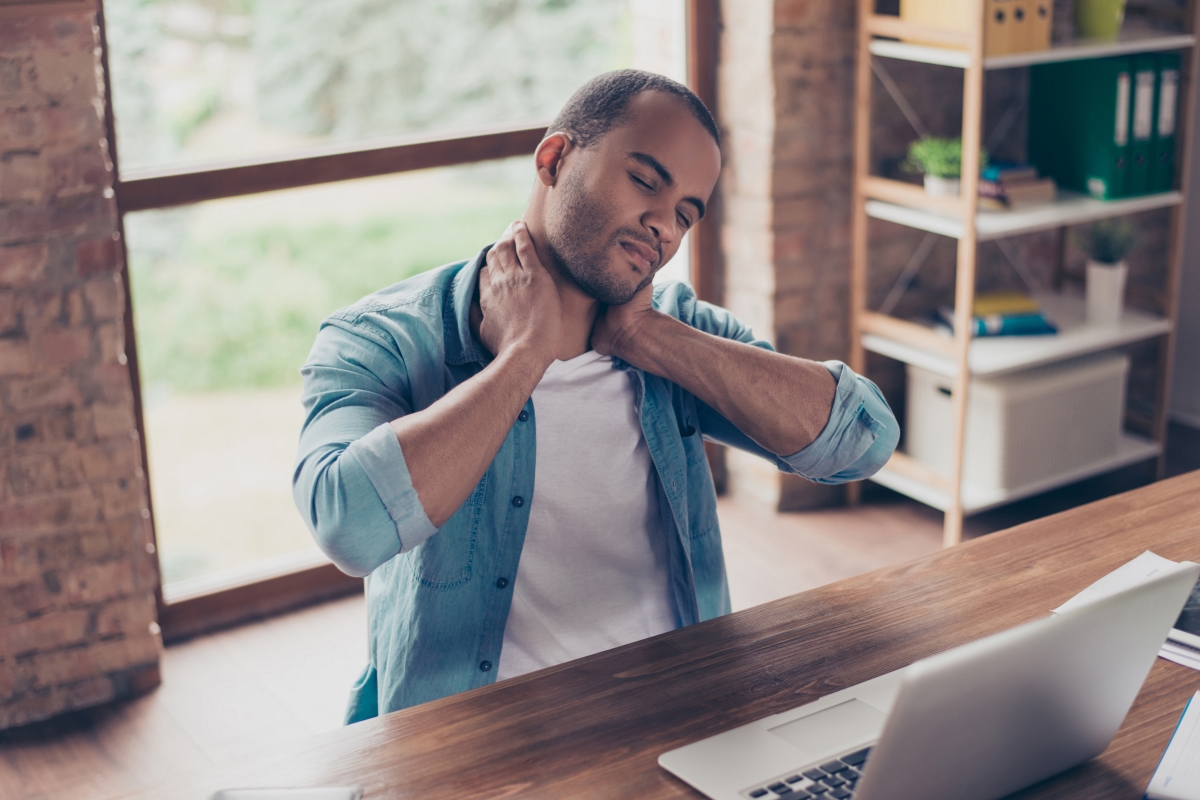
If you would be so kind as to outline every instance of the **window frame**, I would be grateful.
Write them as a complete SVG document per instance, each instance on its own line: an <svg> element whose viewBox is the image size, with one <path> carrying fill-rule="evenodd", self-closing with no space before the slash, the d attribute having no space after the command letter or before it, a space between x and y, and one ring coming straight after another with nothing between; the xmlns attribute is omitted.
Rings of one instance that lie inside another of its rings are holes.
<svg viewBox="0 0 1200 800"><path fill-rule="evenodd" d="M114 174L114 193L121 250L121 279L125 288L124 330L127 361L133 389L133 405L143 464L148 460L129 271L125 251L124 214L265 192L437 167L460 165L531 154L546 132L545 122L442 132L435 136L410 135L340 146L319 147L268 157L243 159L175 169L135 170L125 174L120 171L114 118L103 0L95 0L105 98L105 123L108 151ZM347 576L329 561L241 581L235 580L208 590L164 599L160 569L155 591L163 642L171 642L318 602L363 591L363 579ZM687 83L715 113L717 50L719 31L718 0L685 0ZM720 302L720 271L717 257L718 213L713 202L709 215L695 227L689 274L700 298ZM157 554L153 496L148 470L144 470L149 523ZM709 451L720 486L724 460Z"/></svg>

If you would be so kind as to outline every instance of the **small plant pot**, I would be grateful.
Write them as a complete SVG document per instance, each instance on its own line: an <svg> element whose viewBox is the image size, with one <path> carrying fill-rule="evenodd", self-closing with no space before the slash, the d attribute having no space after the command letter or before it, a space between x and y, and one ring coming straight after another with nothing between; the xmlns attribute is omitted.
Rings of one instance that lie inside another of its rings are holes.
<svg viewBox="0 0 1200 800"><path fill-rule="evenodd" d="M1106 264L1089 260L1087 264L1086 287L1086 308L1088 325L1111 326L1118 325L1122 317L1124 294L1128 270L1125 261L1114 264Z"/></svg>
<svg viewBox="0 0 1200 800"><path fill-rule="evenodd" d="M1115 40L1122 26L1126 2L1122 0L1074 0L1077 35L1082 38Z"/></svg>
<svg viewBox="0 0 1200 800"><path fill-rule="evenodd" d="M929 175L924 175L924 187L927 194L934 196L959 196L961 192L961 178L948 178Z"/></svg>

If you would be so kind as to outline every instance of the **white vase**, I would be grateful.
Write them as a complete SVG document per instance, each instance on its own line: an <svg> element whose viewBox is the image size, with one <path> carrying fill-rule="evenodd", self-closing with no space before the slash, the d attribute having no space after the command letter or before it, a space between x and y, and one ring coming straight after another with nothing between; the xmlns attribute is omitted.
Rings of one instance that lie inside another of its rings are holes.
<svg viewBox="0 0 1200 800"><path fill-rule="evenodd" d="M1107 264L1089 260L1087 264L1086 287L1086 308L1088 325L1114 326L1119 323L1122 315L1125 285L1129 268L1124 261L1113 264Z"/></svg>
<svg viewBox="0 0 1200 800"><path fill-rule="evenodd" d="M924 187L927 194L935 196L959 196L961 189L961 178L950 178L934 176L928 174L924 176Z"/></svg>

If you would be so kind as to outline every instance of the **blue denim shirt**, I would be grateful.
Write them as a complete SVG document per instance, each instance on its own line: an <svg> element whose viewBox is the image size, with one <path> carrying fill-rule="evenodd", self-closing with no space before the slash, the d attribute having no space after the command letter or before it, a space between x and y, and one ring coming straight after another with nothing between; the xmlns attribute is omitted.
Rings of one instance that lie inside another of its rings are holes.
<svg viewBox="0 0 1200 800"><path fill-rule="evenodd" d="M493 682L530 510L534 490L536 409L530 400L474 491L447 523L436 529L422 508L390 421L426 408L478 372L492 359L470 330L469 311L486 250L469 261L447 265L394 285L333 314L323 323L303 372L305 418L293 480L294 500L322 550L347 574L366 576L371 661L353 691L347 721L357 721ZM654 466L668 549L671 589L684 626L730 612L714 488L701 437L759 454L782 469L824 484L868 478L888 460L898 440L898 425L877 387L839 362L825 362L838 384L830 418L818 439L796 454L768 453L717 412L678 385L614 359L614 368L632 371L644 435ZM769 348L726 310L697 300L687 285L670 283L655 288L654 307L707 333Z"/></svg>

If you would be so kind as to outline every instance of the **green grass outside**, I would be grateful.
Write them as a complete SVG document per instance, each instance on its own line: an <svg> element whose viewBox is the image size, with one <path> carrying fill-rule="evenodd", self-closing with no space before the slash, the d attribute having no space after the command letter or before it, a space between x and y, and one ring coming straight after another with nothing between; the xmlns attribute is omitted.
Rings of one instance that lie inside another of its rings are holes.
<svg viewBox="0 0 1200 800"><path fill-rule="evenodd" d="M230 231L201 239L191 232L165 254L138 249L138 241L131 236L131 280L143 386L166 386L177 392L282 386L296 383L321 321L331 312L377 290L444 263L471 257L481 246L495 239L510 221L521 214L523 203L409 212L401 218L378 218L359 223L332 223L303 226L273 224Z"/></svg>

